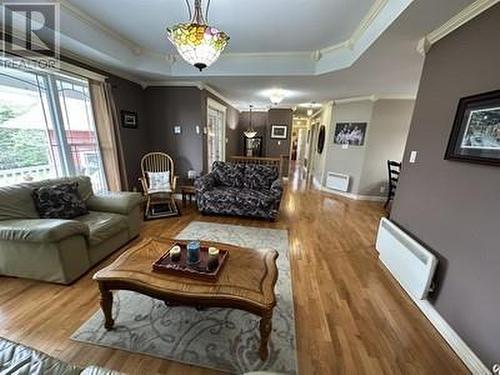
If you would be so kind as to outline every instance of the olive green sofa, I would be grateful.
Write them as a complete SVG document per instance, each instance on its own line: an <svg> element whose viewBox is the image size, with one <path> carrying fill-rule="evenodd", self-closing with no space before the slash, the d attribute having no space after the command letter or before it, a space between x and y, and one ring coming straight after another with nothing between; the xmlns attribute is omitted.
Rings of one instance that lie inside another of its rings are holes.
<svg viewBox="0 0 500 375"><path fill-rule="evenodd" d="M55 179L9 186L0 188L0 275L20 277L65 284L71 283L103 259L138 235L142 221L141 205L144 199L137 193L113 193L98 195L93 193L90 177L79 177ZM78 181L78 188L82 199L86 201L89 213L71 220L53 219L40 219L35 207L32 196L33 189L42 186L74 182Z"/></svg>

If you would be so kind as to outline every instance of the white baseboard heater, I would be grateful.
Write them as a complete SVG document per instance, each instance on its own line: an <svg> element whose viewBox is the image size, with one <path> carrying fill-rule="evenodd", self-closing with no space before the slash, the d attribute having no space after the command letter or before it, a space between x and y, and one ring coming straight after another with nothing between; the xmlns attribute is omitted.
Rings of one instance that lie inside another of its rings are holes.
<svg viewBox="0 0 500 375"><path fill-rule="evenodd" d="M418 299L425 299L430 288L438 260L435 256L388 219L382 218L380 222L376 243L376 248L380 254L380 259L396 279L407 292Z"/></svg>
<svg viewBox="0 0 500 375"><path fill-rule="evenodd" d="M350 176L343 174L332 172L328 172L326 182L326 187L330 189L335 190L346 192L347 192L349 188Z"/></svg>

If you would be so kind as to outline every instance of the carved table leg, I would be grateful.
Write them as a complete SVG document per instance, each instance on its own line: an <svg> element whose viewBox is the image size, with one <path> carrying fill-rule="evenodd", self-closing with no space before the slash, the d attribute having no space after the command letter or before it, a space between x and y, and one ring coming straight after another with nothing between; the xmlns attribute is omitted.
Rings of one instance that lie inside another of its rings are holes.
<svg viewBox="0 0 500 375"><path fill-rule="evenodd" d="M100 303L105 319L105 323L104 325L107 331L113 329L114 321L112 317L112 312L113 296L112 292L105 287L104 283L99 283L99 288L101 295Z"/></svg>
<svg viewBox="0 0 500 375"><path fill-rule="evenodd" d="M259 352L260 358L264 361L268 358L268 343L270 334L272 330L272 310L269 311L265 312L262 316L260 323L260 330L261 340Z"/></svg>

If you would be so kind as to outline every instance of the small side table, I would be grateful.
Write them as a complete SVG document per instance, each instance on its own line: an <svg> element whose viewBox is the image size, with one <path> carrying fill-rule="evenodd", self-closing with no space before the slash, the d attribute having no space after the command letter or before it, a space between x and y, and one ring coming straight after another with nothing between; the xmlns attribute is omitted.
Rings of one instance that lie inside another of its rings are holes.
<svg viewBox="0 0 500 375"><path fill-rule="evenodd" d="M193 201L196 202L195 198L196 192L196 190L194 186L181 186L180 189L181 190L183 207L186 207L188 199L189 199L190 205Z"/></svg>

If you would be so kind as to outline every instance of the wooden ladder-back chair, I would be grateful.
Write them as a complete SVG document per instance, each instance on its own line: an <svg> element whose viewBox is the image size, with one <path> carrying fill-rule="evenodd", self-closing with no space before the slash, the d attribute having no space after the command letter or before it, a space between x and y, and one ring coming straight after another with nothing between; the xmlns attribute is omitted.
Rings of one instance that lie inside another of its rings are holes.
<svg viewBox="0 0 500 375"><path fill-rule="evenodd" d="M388 172L388 194L386 202L384 206L386 209L390 203L393 199L395 195L399 179L401 168L401 164L400 162L388 160L387 162Z"/></svg>
<svg viewBox="0 0 500 375"><path fill-rule="evenodd" d="M152 152L143 156L141 160L141 171L142 177L139 177L146 200L145 216L147 219L180 215L174 199L174 194L176 189L177 177L174 173L175 169L175 165L173 160L168 154L160 152ZM160 173L169 172L170 176L169 177L170 186L166 185L165 188L156 189L152 189L148 173ZM157 204L161 204L166 206L167 210L158 214L152 214L151 209Z"/></svg>

